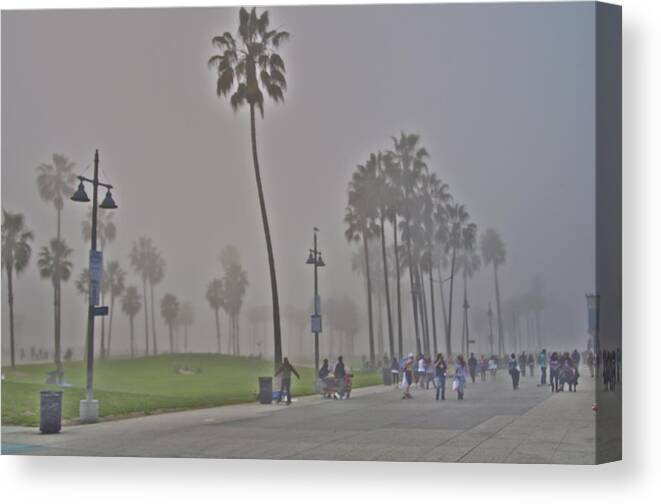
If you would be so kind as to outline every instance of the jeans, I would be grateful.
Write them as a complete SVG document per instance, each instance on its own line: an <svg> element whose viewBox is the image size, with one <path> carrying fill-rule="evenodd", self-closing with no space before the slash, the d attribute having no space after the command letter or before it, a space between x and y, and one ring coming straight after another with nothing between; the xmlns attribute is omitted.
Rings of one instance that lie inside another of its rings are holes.
<svg viewBox="0 0 661 504"><path fill-rule="evenodd" d="M439 400L439 394L441 398L441 399L445 401L445 383L446 379L445 375L437 374L436 377L436 400Z"/></svg>
<svg viewBox="0 0 661 504"><path fill-rule="evenodd" d="M291 403L291 394L290 390L291 382L291 378L282 378L280 392L280 396L277 402L281 402L283 397L284 393L286 393L287 399L286 403L289 404Z"/></svg>
<svg viewBox="0 0 661 504"><path fill-rule="evenodd" d="M513 389L515 390L518 388L520 375L520 371L515 369L514 368L511 372L512 381Z"/></svg>
<svg viewBox="0 0 661 504"><path fill-rule="evenodd" d="M550 379L552 390L553 391L558 391L559 387L559 372L560 371L551 369L550 374Z"/></svg>

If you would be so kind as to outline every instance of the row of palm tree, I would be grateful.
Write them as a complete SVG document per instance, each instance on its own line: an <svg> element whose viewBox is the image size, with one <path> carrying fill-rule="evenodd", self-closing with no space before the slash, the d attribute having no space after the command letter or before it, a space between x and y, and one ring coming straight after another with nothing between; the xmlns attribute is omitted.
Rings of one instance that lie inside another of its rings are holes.
<svg viewBox="0 0 661 504"><path fill-rule="evenodd" d="M464 316L462 331L462 353L467 351L470 337L468 323L468 281L480 268L483 262L494 266L496 303L499 323L499 340L502 341L502 322L500 314L500 297L497 272L505 257L503 242L495 230L487 228L480 241L481 255L477 251L477 226L471 219L465 205L458 203L450 193L448 185L429 169L429 154L416 134L401 133L399 137L392 137L392 148L372 153L365 163L357 166L348 185L348 203L345 214L345 236L348 241L362 244L366 285L369 353L371 362L375 363L375 351L373 313L373 272L377 269L369 263L374 260L370 251L370 243L378 241L381 251L380 281L385 297L389 355L403 354L403 338L401 281L402 271L408 271L416 351L428 355L438 352L435 290L438 286L441 301L446 353L452 355L452 322L456 273L461 272L463 280ZM394 274L397 321L396 330L392 314L389 277ZM387 227L392 227L393 253L389 260L387 237ZM444 285L449 280L449 298L446 309ZM442 278L444 272L449 269L449 278ZM389 261L394 261L394 270L389 265ZM438 272L439 278L435 280L434 271Z"/></svg>
<svg viewBox="0 0 661 504"><path fill-rule="evenodd" d="M248 285L247 273L242 267L238 250L232 246L227 246L221 251L219 258L223 272L222 278L217 277L212 279L207 286L206 293L206 299L214 313L217 339L217 351L221 354L221 334L219 313L221 309L226 313L228 324L228 353L235 355L240 355L240 313L243 306L243 302Z"/></svg>

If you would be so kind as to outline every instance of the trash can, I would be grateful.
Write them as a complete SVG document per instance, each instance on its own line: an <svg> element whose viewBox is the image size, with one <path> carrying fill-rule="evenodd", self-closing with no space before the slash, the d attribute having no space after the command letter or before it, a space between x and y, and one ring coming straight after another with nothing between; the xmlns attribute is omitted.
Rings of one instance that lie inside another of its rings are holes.
<svg viewBox="0 0 661 504"><path fill-rule="evenodd" d="M55 433L59 433L61 429L61 421L62 391L40 391L40 431L45 434Z"/></svg>
<svg viewBox="0 0 661 504"><path fill-rule="evenodd" d="M392 385L392 370L386 367L382 367L383 384L386 385Z"/></svg>
<svg viewBox="0 0 661 504"><path fill-rule="evenodd" d="M272 404L273 381L272 377L268 377L259 377L259 388L258 401L262 404Z"/></svg>

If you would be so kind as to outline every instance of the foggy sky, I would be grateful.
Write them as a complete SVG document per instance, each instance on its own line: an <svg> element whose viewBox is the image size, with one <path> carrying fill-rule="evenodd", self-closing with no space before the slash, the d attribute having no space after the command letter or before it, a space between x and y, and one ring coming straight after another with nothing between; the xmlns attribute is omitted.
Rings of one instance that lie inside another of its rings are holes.
<svg viewBox="0 0 661 504"><path fill-rule="evenodd" d="M347 183L356 164L364 162L370 152L393 147L390 137L403 131L419 133L431 157L429 167L448 183L456 200L466 205L480 232L494 226L505 240L507 257L500 276L502 299L523 294L536 274L545 280L547 307L542 318L544 336L559 346L585 344L585 293L594 290L594 4L587 3L271 8L271 24L293 34L281 52L287 66L288 89L284 106L266 102L264 120L257 120L258 148L274 246L281 305L309 306L312 293L312 271L305 263L314 225L320 227L319 243L328 267L320 270L320 295L352 294L366 320L363 282L351 272L350 258L355 246L345 243L343 221ZM2 13L2 208L24 214L36 237L30 268L15 284L17 347L42 344L52 350L52 286L38 277L37 250L55 235L55 209L40 200L36 188L36 167L60 152L76 162L79 173L92 163L95 147L100 151L102 178L115 186L117 239L107 247L103 261L118 259L127 271L130 244L142 234L152 238L166 260L166 277L157 288L157 301L168 291L194 304L196 320L190 337L195 350L214 350L213 315L203 296L209 279L221 275L218 253L225 244L238 247L250 282L244 306L271 303L267 259L252 166L247 108L233 113L228 103L215 97L215 73L207 68L212 36L237 29L236 8L22 11ZM63 286L63 348L82 345L86 310L72 280ZM74 252L74 279L85 265L88 246L81 238L80 224L90 206L64 202L62 234ZM483 310L494 300L492 269L481 270L470 284L472 309ZM113 349L126 349L128 323L118 306L114 322ZM8 313L3 273L2 312L2 349L8 348ZM166 329L157 312L160 347L166 347ZM357 342L358 351L366 351L366 321ZM458 348L461 317L456 303L455 344ZM135 320L139 350L141 339L142 311ZM402 276L403 300L408 303L408 276ZM131 271L127 284L141 285Z"/></svg>

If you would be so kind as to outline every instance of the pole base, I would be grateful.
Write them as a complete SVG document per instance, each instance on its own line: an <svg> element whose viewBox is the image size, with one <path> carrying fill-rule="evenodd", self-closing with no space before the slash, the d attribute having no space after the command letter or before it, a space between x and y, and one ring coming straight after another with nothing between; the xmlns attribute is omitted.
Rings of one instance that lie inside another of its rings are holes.
<svg viewBox="0 0 661 504"><path fill-rule="evenodd" d="M80 401L80 423L94 423L98 421L99 411L99 404L98 400L89 399L85 399Z"/></svg>

